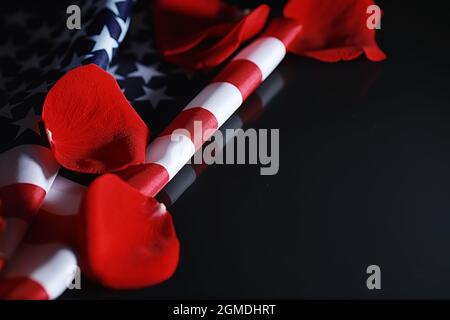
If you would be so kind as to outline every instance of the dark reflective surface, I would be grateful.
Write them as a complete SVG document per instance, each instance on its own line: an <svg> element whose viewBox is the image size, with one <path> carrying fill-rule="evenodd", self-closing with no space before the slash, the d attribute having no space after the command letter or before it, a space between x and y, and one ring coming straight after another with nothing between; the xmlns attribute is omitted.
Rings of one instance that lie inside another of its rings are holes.
<svg viewBox="0 0 450 320"><path fill-rule="evenodd" d="M182 247L180 264L173 278L159 286L133 291L112 291L83 280L83 290L66 292L62 298L390 298L450 298L450 154L449 65L444 41L448 41L448 22L439 8L423 7L408 7L379 1L386 13L379 43L389 56L387 61L377 64L361 59L354 62L330 64L294 57L287 59L281 67L285 84L252 128L280 128L280 172L274 176L260 176L258 166L211 166L193 183L171 208ZM366 267L372 264L381 266L381 290L370 291L366 287Z"/></svg>

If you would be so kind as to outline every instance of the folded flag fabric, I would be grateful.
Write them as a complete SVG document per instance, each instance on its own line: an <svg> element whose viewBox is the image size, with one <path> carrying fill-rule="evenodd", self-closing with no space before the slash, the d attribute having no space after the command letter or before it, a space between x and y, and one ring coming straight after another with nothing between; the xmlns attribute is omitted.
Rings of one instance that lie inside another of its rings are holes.
<svg viewBox="0 0 450 320"><path fill-rule="evenodd" d="M11 35L0 43L0 99L0 119L2 131L0 149L0 178L1 218L5 222L0 235L0 259L5 265L0 286L0 296L17 297L55 298L65 290L67 283L57 276L58 272L68 279L77 263L76 256L64 243L48 245L24 244L14 253L31 220L42 206L52 212L70 214L76 212L80 188L92 180L92 176L80 175L60 167L50 151L41 122L40 114L48 91L57 80L68 71L83 64L93 63L107 70L117 81L128 100L146 123L151 123L155 132L161 131L196 89L192 76L175 66L162 62L154 48L147 1L142 1L133 8L133 1L110 1L78 1L83 21L81 30L70 31L65 27L67 6L73 3L47 1L47 5L7 4L2 12L2 33ZM40 288L32 295L27 291L27 287ZM131 23L131 27L125 40L125 35ZM19 287L19 279L23 280Z"/></svg>
<svg viewBox="0 0 450 320"><path fill-rule="evenodd" d="M47 147L41 131L40 118L44 99L49 89L64 73L81 64L85 60L105 68L110 64L114 50L123 39L129 26L132 1L98 1L96 6L92 1L79 2L84 20L84 28L72 31L64 27L66 23L68 2L48 3L7 3L2 7L1 33L7 35L0 46L1 89L0 98L1 104L0 117L2 132L0 146L0 196L2 201L1 214L5 222L0 238L0 267L9 259L49 190L59 169L58 164Z"/></svg>

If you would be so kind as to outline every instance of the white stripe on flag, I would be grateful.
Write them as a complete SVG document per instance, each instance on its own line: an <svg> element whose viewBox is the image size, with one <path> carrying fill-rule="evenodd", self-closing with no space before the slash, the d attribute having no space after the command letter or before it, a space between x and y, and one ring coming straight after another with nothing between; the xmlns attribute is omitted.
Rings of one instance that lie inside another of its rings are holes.
<svg viewBox="0 0 450 320"><path fill-rule="evenodd" d="M59 165L54 158L50 149L37 145L21 145L0 154L0 187L18 183L28 183L43 188L47 193L59 169Z"/></svg>
<svg viewBox="0 0 450 320"><path fill-rule="evenodd" d="M19 218L6 218L5 221L7 226L0 234L0 257L6 258L6 260L9 260L16 249L18 244L24 235L27 230L28 224L23 219Z"/></svg>
<svg viewBox="0 0 450 320"><path fill-rule="evenodd" d="M146 155L147 157L146 162L159 164L165 168L169 175L169 180L173 178L173 177L193 155L195 151L195 146L190 138L183 134L173 133L174 134L162 136L157 138L148 146Z"/></svg>
<svg viewBox="0 0 450 320"><path fill-rule="evenodd" d="M86 187L82 185L67 179L58 175L55 180L52 186L46 196L42 205L42 209L50 213L61 215L70 215L77 214L79 209L80 204Z"/></svg>
<svg viewBox="0 0 450 320"><path fill-rule="evenodd" d="M77 260L75 255L71 249L66 246L59 244L50 244L38 245L22 244L17 250L13 258L10 262L2 275L4 279L19 277L27 277L39 283L46 291L50 299L55 299L67 289L68 285L74 278L77 267Z"/></svg>
<svg viewBox="0 0 450 320"><path fill-rule="evenodd" d="M261 72L262 76L262 80L263 82L283 59L286 54L286 49L283 43L278 39L274 37L262 37L253 42L237 54L233 59L234 60L242 59L251 61L256 64L259 68Z"/></svg>
<svg viewBox="0 0 450 320"><path fill-rule="evenodd" d="M191 109L196 107L200 107L209 111L216 117L219 127L235 112L242 103L243 99L241 94L238 88L232 84L227 82L216 82L210 84L203 89L184 109L185 110Z"/></svg>

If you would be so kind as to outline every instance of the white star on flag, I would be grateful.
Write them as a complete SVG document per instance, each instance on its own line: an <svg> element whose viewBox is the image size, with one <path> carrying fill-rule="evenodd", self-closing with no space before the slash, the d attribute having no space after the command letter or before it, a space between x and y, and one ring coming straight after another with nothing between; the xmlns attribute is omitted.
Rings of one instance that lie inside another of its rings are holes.
<svg viewBox="0 0 450 320"><path fill-rule="evenodd" d="M119 67L118 65L115 65L108 68L108 72L117 80L124 80L125 78L121 75L117 73L117 71Z"/></svg>
<svg viewBox="0 0 450 320"><path fill-rule="evenodd" d="M161 72L160 72L156 69L156 65L147 67L145 65L138 63L136 63L137 70L133 72L128 74L129 77L140 77L145 81L143 82L148 83L151 78L155 76L165 76L165 74Z"/></svg>
<svg viewBox="0 0 450 320"><path fill-rule="evenodd" d="M19 103L14 104L8 103L0 109L0 116L4 117L5 118L12 119L13 117L12 112L11 112L18 104Z"/></svg>
<svg viewBox="0 0 450 320"><path fill-rule="evenodd" d="M113 53L113 49L118 47L118 44L117 40L112 37L107 26L104 26L100 34L91 37L92 40L96 42L92 50L92 52L93 52L101 50L105 50L107 54L109 62L110 60L111 62Z"/></svg>
<svg viewBox="0 0 450 320"><path fill-rule="evenodd" d="M119 43L122 42L125 37L127 33L127 31L130 25L131 20L129 16L124 22L123 19L118 16L117 16L115 20L119 25L121 29L121 33L118 40Z"/></svg>
<svg viewBox="0 0 450 320"><path fill-rule="evenodd" d="M169 96L165 94L167 87L163 87L158 89L152 89L145 86L143 87L142 87L145 93L141 96L134 100L137 101L150 101L152 105L153 109L156 109L159 103L163 100L171 100L175 98Z"/></svg>
<svg viewBox="0 0 450 320"><path fill-rule="evenodd" d="M16 138L18 137L27 130L31 130L39 134L38 121L39 123L39 117L35 115L33 108L30 108L30 109L27 114L23 118L11 123L17 126L19 126L19 130L16 134Z"/></svg>
<svg viewBox="0 0 450 320"><path fill-rule="evenodd" d="M126 0L106 0L103 4L97 7L96 8L95 15L96 15L100 12L105 9L107 9L117 16L119 13L118 9L117 4L122 2L126 2Z"/></svg>
<svg viewBox="0 0 450 320"><path fill-rule="evenodd" d="M151 54L156 52L153 46L152 41L147 41L138 43L137 41L133 42L130 46L126 51L126 52L134 55L138 60L142 60L145 54Z"/></svg>
<svg viewBox="0 0 450 320"><path fill-rule="evenodd" d="M32 36L33 36L38 39L48 39L50 34L52 33L53 29L50 25L43 23L35 32L34 31Z"/></svg>
<svg viewBox="0 0 450 320"><path fill-rule="evenodd" d="M38 86L32 89L31 92L34 94L40 93L44 93L48 92L48 87L49 85L47 81L44 81Z"/></svg>
<svg viewBox="0 0 450 320"><path fill-rule="evenodd" d="M7 16L6 17L6 21L4 21L8 24L14 24L25 25L27 20L29 19L31 15L23 10L19 10L14 13Z"/></svg>
<svg viewBox="0 0 450 320"><path fill-rule="evenodd" d="M41 59L39 57L36 53L33 53L33 55L25 61L21 62L21 66L20 67L19 72L29 69L38 69L40 66Z"/></svg>

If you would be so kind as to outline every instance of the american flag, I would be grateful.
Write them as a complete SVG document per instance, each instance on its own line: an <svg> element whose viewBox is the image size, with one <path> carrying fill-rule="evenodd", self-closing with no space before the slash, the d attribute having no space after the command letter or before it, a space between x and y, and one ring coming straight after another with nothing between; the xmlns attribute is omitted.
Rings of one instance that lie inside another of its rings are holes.
<svg viewBox="0 0 450 320"><path fill-rule="evenodd" d="M114 226L128 223L128 238L134 239L136 228L142 228L139 240L147 244L148 224L138 219L123 219L122 211L130 211L126 200L137 206L133 210L148 210L138 206L144 195L130 185L145 180L150 187L144 202L150 205L158 220L168 222L162 241L169 238L166 255L159 255L162 265L155 267L155 260L149 253L142 275L145 283L155 283L167 278L172 269L162 267L166 264L175 267L178 257L178 241L172 228L170 215L153 197L176 174L202 143L201 139L183 136L178 142L168 139L176 129L192 129L192 122L199 119L210 125L206 129L217 129L228 120L242 125L249 117L245 113L229 118L249 95L266 79L289 52L313 57L330 62L353 59L364 53L373 61L384 60L384 54L376 45L373 30L348 28L345 41L326 19L323 28L317 28L318 21L311 18L316 9L308 5L312 3L324 9L326 3L301 0L288 2L282 19L274 19L259 37L236 54L217 76L190 74L161 60L155 52L148 3L128 0L86 1L76 4L81 7L82 29L75 31L66 30L65 23L67 6L75 4L64 1L57 3L5 4L0 30L8 36L0 43L1 75L0 117L3 131L0 154L0 270L0 297L50 299L58 297L65 289L77 270L77 256L70 244L82 238L73 232L65 232L76 225L81 199L85 189L94 176L77 174L59 166L48 146L47 135L54 145L45 112L47 134L41 120L44 99L52 94L61 82L47 95L55 82L63 76L69 91L73 85L66 80L78 78L64 76L74 68L85 70L92 67L76 68L86 64L94 64L113 75L127 99L157 138L147 148L146 167L154 171L149 182L145 169L126 183L111 175L104 175L91 185L85 195L91 213L101 207L105 220L93 218L97 227L111 221L111 210L116 211ZM255 36L264 26L268 13L268 6L260 6L238 23L234 35ZM344 7L335 6L328 20L348 22L348 7L357 23L365 22L365 9L358 0L347 0ZM106 261L119 261L137 246L135 241L124 241L125 237L116 242L126 250L122 256L114 256L116 250L110 250L108 260L99 260L102 268ZM81 88L76 96L52 95L59 108L64 100L73 105L65 107L78 111ZM215 59L193 61L195 66L216 66L224 61L223 52L208 53ZM121 268L116 268L110 284L125 288L138 283L132 277L122 282L115 279L122 277ZM107 113L101 127L88 130L93 140L102 128L115 127ZM98 232L86 236L97 250L93 256L104 252L107 246L97 246ZM237 48L244 39L240 37L225 37L229 49ZM156 11L155 21L166 22L163 11ZM57 124L74 136L65 119ZM126 207L119 209L112 199L124 196L120 203ZM88 111L99 110L97 103L87 103ZM105 188L97 187L105 182L103 186L115 192L104 198ZM116 239L115 234L107 233L106 243ZM306 43L322 43L324 47L307 47ZM107 94L94 91L94 101ZM306 32L311 25L322 32ZM52 216L45 225L39 217ZM83 78L83 93L90 80ZM155 268L156 279L146 268ZM305 36L312 36L316 41L304 41ZM127 268L133 264L134 259L127 259ZM170 39L180 36L175 34L162 39ZM188 12L190 3L182 3ZM298 10L297 4L310 11ZM157 28L158 35L167 29ZM122 186L130 191L121 194ZM213 80L204 87L208 78ZM140 219L149 217L143 213ZM87 233L95 229L85 228ZM97 196L102 198L100 206ZM81 145L77 135L77 145Z"/></svg>
<svg viewBox="0 0 450 320"><path fill-rule="evenodd" d="M94 63L106 70L115 77L128 100L146 123L151 123L152 135L156 136L182 108L204 82L204 76L188 73L173 65L163 62L158 56L154 48L148 1L108 0L103 1L86 0L80 1L8 2L2 5L0 32L5 35L0 42L0 125L2 132L0 139L0 181L1 213L3 229L0 235L0 261L6 265L0 276L0 296L5 294L46 299L56 298L65 290L78 265L75 253L63 243L29 244L23 238L33 217L39 209L46 211L76 213L82 188L92 180L93 176L77 174L59 167L48 147L40 117L47 92L60 77L70 70L83 64ZM74 4L81 8L81 30L66 29L67 7Z"/></svg>

